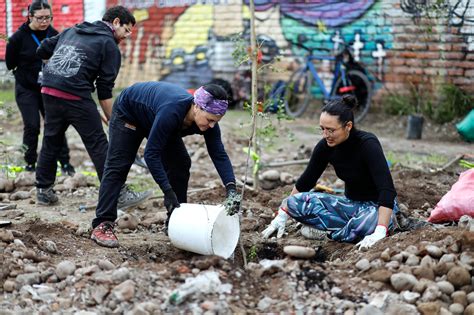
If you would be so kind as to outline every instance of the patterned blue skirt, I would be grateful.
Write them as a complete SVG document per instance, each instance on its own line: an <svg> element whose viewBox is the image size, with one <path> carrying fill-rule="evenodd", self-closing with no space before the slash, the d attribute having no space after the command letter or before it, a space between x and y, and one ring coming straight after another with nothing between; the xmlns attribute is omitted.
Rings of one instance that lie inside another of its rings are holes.
<svg viewBox="0 0 474 315"><path fill-rule="evenodd" d="M343 242L357 242L365 236L374 232L378 222L378 204L370 201L357 201L351 200L343 196L338 196L325 193L313 192L304 192L288 197L286 207L289 215L297 221L317 229L329 232L332 240ZM399 210L397 201L395 200L391 219L390 220L389 230L392 230L394 222L393 217Z"/></svg>

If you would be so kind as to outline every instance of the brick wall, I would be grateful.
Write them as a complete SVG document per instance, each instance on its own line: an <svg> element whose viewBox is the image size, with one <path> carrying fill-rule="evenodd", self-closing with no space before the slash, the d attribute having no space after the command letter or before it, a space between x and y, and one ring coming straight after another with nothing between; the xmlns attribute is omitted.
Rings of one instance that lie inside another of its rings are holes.
<svg viewBox="0 0 474 315"><path fill-rule="evenodd" d="M268 1L258 1L257 10L257 32L269 47L265 49L283 57L276 67L280 69L279 73L267 72L266 77L269 81L288 78L294 66L294 61L304 53L294 45L300 34L306 34L308 46L332 48L341 40L356 47L359 59L378 77L382 79L383 84L377 84L379 94L386 90L381 87L394 90L406 87L407 83L432 85L451 82L470 92L474 92L474 2L465 0L450 1L438 19L424 19L426 12L433 14L432 10L426 10L429 4L419 5L420 1L404 0L370 1L306 1L302 3L295 1ZM124 58L123 65L117 85L126 86L136 81L153 80L164 80L178 83L188 88L196 87L214 77L223 77L231 81L237 70L234 65L232 37L240 33L242 38L247 38L249 13L246 1L229 0L225 1L171 1L108 0L107 6L119 3L129 7L141 22L137 26L131 39L121 46ZM320 70L330 69L327 62L322 64Z"/></svg>
<svg viewBox="0 0 474 315"><path fill-rule="evenodd" d="M438 19L424 19L426 13L434 14L428 7L433 1L396 0L324 1L288 1L260 0L256 6L257 30L266 62L277 55L282 57L275 65L277 72L265 71L264 78L269 81L288 78L304 52L295 45L300 35L304 34L308 39L307 46L334 49L342 41L355 47L357 56L376 77L383 80L376 85L378 95L387 90L398 90L406 88L408 83L434 85L444 83L454 83L470 93L474 93L474 2L466 0L450 0ZM121 45L123 60L117 86L124 87L138 81L153 80L164 80L178 83L187 88L193 88L218 76L234 82L236 76L245 77L247 67L236 68L232 54L234 47L233 37L246 39L249 35L249 17L248 0L100 0L96 2L89 0L57 0L52 2L55 7L55 23L59 23L59 14L76 14L66 21L74 23L81 19L84 10L89 10L94 2L101 8L119 4L126 6L132 11L139 22L135 28L132 37ZM321 62L318 67L327 84L330 78L328 74L329 62ZM5 6L0 6L0 29L5 29ZM18 8L23 6L24 1L8 0ZM0 60L4 52L1 48Z"/></svg>

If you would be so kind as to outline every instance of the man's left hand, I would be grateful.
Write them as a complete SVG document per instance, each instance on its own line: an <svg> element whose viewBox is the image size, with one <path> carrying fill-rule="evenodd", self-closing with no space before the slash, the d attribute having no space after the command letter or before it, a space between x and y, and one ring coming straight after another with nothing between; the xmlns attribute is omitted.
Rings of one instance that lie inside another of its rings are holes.
<svg viewBox="0 0 474 315"><path fill-rule="evenodd" d="M387 236L387 227L383 225L377 225L376 229L375 230L372 234L368 235L365 236L360 242L355 245L359 247L358 249L361 250L367 250L371 247L376 243Z"/></svg>

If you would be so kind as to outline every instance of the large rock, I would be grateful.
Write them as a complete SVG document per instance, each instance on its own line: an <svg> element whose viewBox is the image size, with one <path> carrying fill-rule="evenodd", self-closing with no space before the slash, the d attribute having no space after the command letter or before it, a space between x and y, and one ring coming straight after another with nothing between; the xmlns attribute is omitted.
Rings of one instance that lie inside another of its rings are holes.
<svg viewBox="0 0 474 315"><path fill-rule="evenodd" d="M63 184L65 189L68 190L74 190L80 187L87 187L87 180L86 176L80 173L75 173L73 177L69 177L65 179Z"/></svg>
<svg viewBox="0 0 474 315"><path fill-rule="evenodd" d="M132 280L127 280L114 287L112 291L112 295L118 300L122 302L124 301L128 301L134 297L135 295L135 282Z"/></svg>
<svg viewBox="0 0 474 315"><path fill-rule="evenodd" d="M122 216L117 220L117 226L121 229L135 230L138 227L139 221L134 215L130 214L126 214Z"/></svg>
<svg viewBox="0 0 474 315"><path fill-rule="evenodd" d="M3 285L3 287L4 291L9 292L10 292L14 291L16 287L16 283L15 282L10 280L6 280Z"/></svg>
<svg viewBox="0 0 474 315"><path fill-rule="evenodd" d="M440 313L441 306L439 302L429 302L425 303L422 303L418 304L417 308L419 312L423 315L436 315Z"/></svg>
<svg viewBox="0 0 474 315"><path fill-rule="evenodd" d="M454 291L455 289L454 287L450 282L446 281L441 281L436 284L441 292L450 296Z"/></svg>
<svg viewBox="0 0 474 315"><path fill-rule="evenodd" d="M392 272L386 269L380 269L374 271L367 276L367 280L368 279L372 281L377 281L387 283L389 282L392 275Z"/></svg>
<svg viewBox="0 0 474 315"><path fill-rule="evenodd" d="M14 183L17 188L23 187L27 187L34 186L36 180L35 173L31 172L22 172L18 174L14 180Z"/></svg>
<svg viewBox="0 0 474 315"><path fill-rule="evenodd" d="M266 171L261 174L261 178L264 180L273 181L279 181L280 179L280 172L277 170L272 169Z"/></svg>
<svg viewBox="0 0 474 315"><path fill-rule="evenodd" d="M16 192L11 194L10 196L10 200L12 201L23 200L31 198L31 193L28 191L18 191Z"/></svg>
<svg viewBox="0 0 474 315"><path fill-rule="evenodd" d="M15 185L13 180L6 179L4 178L0 178L0 192L11 192L15 189Z"/></svg>
<svg viewBox="0 0 474 315"><path fill-rule="evenodd" d="M454 287L459 288L465 285L467 285L471 283L471 277L469 271L463 267L458 266L454 266L456 267L451 268L448 273L447 276L447 280L452 283Z"/></svg>
<svg viewBox="0 0 474 315"><path fill-rule="evenodd" d="M419 299L420 295L418 292L404 291L402 291L400 295L403 300L408 303L413 304Z"/></svg>
<svg viewBox="0 0 474 315"><path fill-rule="evenodd" d="M429 284L425 290L421 298L421 301L426 302L430 302L435 301L440 297L442 293L441 292L436 284L432 283L433 284Z"/></svg>
<svg viewBox="0 0 474 315"><path fill-rule="evenodd" d="M58 279L62 280L66 278L68 276L73 274L76 269L74 262L68 260L64 260L59 263L56 268L55 273L58 278Z"/></svg>
<svg viewBox="0 0 474 315"><path fill-rule="evenodd" d="M415 267L412 274L419 278L423 278L431 280L435 280L435 276L433 271L431 268L423 267Z"/></svg>
<svg viewBox="0 0 474 315"><path fill-rule="evenodd" d="M287 185L292 184L295 182L295 179L293 175L289 173L285 172L281 172L280 176L280 180L283 184Z"/></svg>
<svg viewBox="0 0 474 315"><path fill-rule="evenodd" d="M290 256L298 258L308 259L313 257L317 254L313 248L301 246L291 245L289 245L284 247L283 251Z"/></svg>
<svg viewBox="0 0 474 315"><path fill-rule="evenodd" d="M0 230L0 240L6 243L10 243L14 241L14 236L11 230Z"/></svg>
<svg viewBox="0 0 474 315"><path fill-rule="evenodd" d="M466 292L462 291L456 291L451 294L451 297L453 301L453 303L457 303L463 305L463 307L466 307L468 303L467 296Z"/></svg>
<svg viewBox="0 0 474 315"><path fill-rule="evenodd" d="M467 232L463 232L461 239L461 245L462 251L474 251L474 232L466 231Z"/></svg>
<svg viewBox="0 0 474 315"><path fill-rule="evenodd" d="M30 285L37 284L41 283L41 278L40 273L36 272L32 273L27 273L18 275L15 280L17 284L17 288L20 288L25 285Z"/></svg>
<svg viewBox="0 0 474 315"><path fill-rule="evenodd" d="M464 311L464 315L474 315L474 303L472 303L470 304L466 307Z"/></svg>
<svg viewBox="0 0 474 315"><path fill-rule="evenodd" d="M394 289L399 292L406 290L410 290L415 286L418 281L417 280L413 275L404 273L396 273L391 276L390 281Z"/></svg>

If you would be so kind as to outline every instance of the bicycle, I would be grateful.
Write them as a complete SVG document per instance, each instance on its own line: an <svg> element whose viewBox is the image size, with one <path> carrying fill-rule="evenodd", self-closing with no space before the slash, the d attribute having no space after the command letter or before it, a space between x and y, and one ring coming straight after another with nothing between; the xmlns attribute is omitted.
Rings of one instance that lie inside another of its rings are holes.
<svg viewBox="0 0 474 315"><path fill-rule="evenodd" d="M354 116L355 122L361 121L367 114L370 106L372 95L372 85L363 66L356 62L348 46L345 43L343 50L335 55L313 55L314 50L332 51L330 49L324 48L310 48L301 43L305 40L299 35L296 45L307 51L304 64L291 75L286 87L284 100L286 112L290 116L295 118L301 116L306 110L310 101L313 97L312 90L319 87L323 94L323 101L324 103L337 98L344 94L351 94L356 97L358 105L354 110ZM331 90L327 90L313 63L316 60L327 60L335 62L332 74L332 79Z"/></svg>

